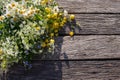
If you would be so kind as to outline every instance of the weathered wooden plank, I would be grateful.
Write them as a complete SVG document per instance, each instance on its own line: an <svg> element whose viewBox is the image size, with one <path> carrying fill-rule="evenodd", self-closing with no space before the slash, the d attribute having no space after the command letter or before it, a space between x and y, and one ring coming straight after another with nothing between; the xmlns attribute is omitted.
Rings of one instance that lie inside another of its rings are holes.
<svg viewBox="0 0 120 80"><path fill-rule="evenodd" d="M81 26L74 25L76 26L75 29L75 34L120 34L120 14L75 14L76 18L76 23L79 23L80 25ZM69 26L71 25L67 24L65 28L61 30L60 34L68 34L70 30Z"/></svg>
<svg viewBox="0 0 120 80"><path fill-rule="evenodd" d="M71 38L70 36L64 36L66 37L62 36L57 38L56 41L55 48L56 46L55 51L55 53L53 54L47 53L47 54L44 59L43 57L42 60L71 60L88 59L95 59L112 58L120 58L120 36L118 35L82 35L80 36L75 36ZM37 59L41 60L41 56L38 56L38 55L34 57L34 60L39 60Z"/></svg>
<svg viewBox="0 0 120 80"><path fill-rule="evenodd" d="M58 57L55 56L56 59L59 59L60 56L60 59L66 59L64 60L75 59L86 59L93 58L91 59L98 58L120 58L120 36L118 35L98 35L100 36L96 35L85 35L87 36L82 35L80 36L76 36L72 37L75 39L71 40L72 38L68 36L62 37L62 36L57 38L56 42L57 44L56 50L56 54L55 55L59 54L58 55Z"/></svg>
<svg viewBox="0 0 120 80"><path fill-rule="evenodd" d="M120 13L120 0L56 0L59 4L60 6L67 10L71 13Z"/></svg>
<svg viewBox="0 0 120 80"><path fill-rule="evenodd" d="M10 69L8 73L8 77L9 79L7 80L120 80L120 61L118 60L114 60L116 61L44 61L46 62L38 61L38 62L36 61L32 63L33 66L31 70L27 71L26 72L22 66L15 66Z"/></svg>

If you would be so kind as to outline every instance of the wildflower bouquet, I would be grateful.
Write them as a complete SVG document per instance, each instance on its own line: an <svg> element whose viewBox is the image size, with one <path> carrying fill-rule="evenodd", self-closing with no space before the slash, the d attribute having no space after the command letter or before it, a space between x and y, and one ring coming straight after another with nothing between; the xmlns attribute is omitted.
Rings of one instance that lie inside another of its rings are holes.
<svg viewBox="0 0 120 80"><path fill-rule="evenodd" d="M2 60L1 65L2 68L5 69L9 67L15 63L21 62L24 63L25 66L30 66L29 63L29 62L32 58L34 54L40 54L44 52L52 53L54 50L54 40L55 36L58 36L58 33L59 31L64 25L68 20L72 20L76 17L74 15L70 15L70 17L68 17L68 14L66 10L59 10L58 5L54 0L21 0L17 1L13 0L9 0L5 2L2 3L4 4L1 8L0 13L0 59ZM70 33L71 36L75 33L71 32Z"/></svg>

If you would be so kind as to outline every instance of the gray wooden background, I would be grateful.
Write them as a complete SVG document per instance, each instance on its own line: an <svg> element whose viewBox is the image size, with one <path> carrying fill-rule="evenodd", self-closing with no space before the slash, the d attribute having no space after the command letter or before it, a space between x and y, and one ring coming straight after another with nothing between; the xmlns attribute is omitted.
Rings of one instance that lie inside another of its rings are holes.
<svg viewBox="0 0 120 80"><path fill-rule="evenodd" d="M8 80L120 80L120 0L57 0L60 6L64 7L64 9L68 10L70 14L75 14L76 18L76 20L80 25L80 32L76 27L75 31L75 35L74 38L67 36L69 29L67 28L64 29L65 33L59 33L62 34L56 40L56 51L55 55L52 56L52 58L40 61L39 57L38 57L33 60L32 64L33 66L31 70L27 71L25 71L23 66L19 65L13 66L9 71L7 75ZM1 72L1 77L2 75L2 70Z"/></svg>

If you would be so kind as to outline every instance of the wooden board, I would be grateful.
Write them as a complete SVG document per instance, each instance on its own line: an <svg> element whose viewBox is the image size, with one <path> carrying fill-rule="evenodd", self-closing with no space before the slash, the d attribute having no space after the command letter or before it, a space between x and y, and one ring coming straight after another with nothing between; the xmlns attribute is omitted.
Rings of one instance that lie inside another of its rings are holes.
<svg viewBox="0 0 120 80"><path fill-rule="evenodd" d="M95 59L99 58L98 59L106 58L110 59L108 58L120 58L120 36L118 35L82 35L80 36L75 36L71 38L70 36L65 36L61 37L63 36L57 38L56 40L56 44L55 53L51 55L52 54L47 54L49 55L45 58L42 59L45 60L74 60L78 59L76 60L83 59ZM34 57L34 60L39 60L41 59L40 56L36 55L38 56Z"/></svg>
<svg viewBox="0 0 120 80"><path fill-rule="evenodd" d="M25 71L23 66L19 65L15 65L10 68L7 75L2 77L1 75L1 80L5 80L2 78L8 78L8 80L120 80L120 29L120 0L56 0L60 5L60 7L62 7L72 14L75 14L76 18L76 22L80 23L80 27L75 28L75 36L72 38L65 35L68 35L69 31L68 25L65 26L67 27L60 31L60 35L63 35L56 38L56 45L55 54L50 54L50 58L49 56L45 59L41 60L40 56L35 57L32 63L32 67L33 66L31 70ZM0 70L0 74L2 75L2 70ZM63 32L66 31L65 33Z"/></svg>
<svg viewBox="0 0 120 80"><path fill-rule="evenodd" d="M45 62L41 61L37 61L33 62L33 66L31 70L27 71L25 71L23 67L19 65L11 68L9 72L8 72L9 74L7 75L9 79L10 80L120 80L120 61L118 60L115 60L111 61L43 61Z"/></svg>
<svg viewBox="0 0 120 80"><path fill-rule="evenodd" d="M120 0L56 0L60 6L69 11L69 13L120 13L120 7L119 9L120 5Z"/></svg>
<svg viewBox="0 0 120 80"><path fill-rule="evenodd" d="M76 18L76 24L80 24L80 26L74 25L75 27L75 34L81 34L79 35L84 34L108 34L106 35L111 34L120 34L120 14L75 14ZM61 30L60 34L65 35L63 34L68 34L70 30L69 26L71 25L67 24L64 29Z"/></svg>
<svg viewBox="0 0 120 80"><path fill-rule="evenodd" d="M119 36L115 35L98 35L100 36L96 35L85 36L81 35L83 36L74 36L74 38L75 39L71 40L72 38L68 36L64 37L60 37L56 40L59 45L62 45L58 47L62 49L61 50L57 52L61 52L60 60L61 59L83 59L92 58L90 59L99 58L120 58L120 36L118 35Z"/></svg>

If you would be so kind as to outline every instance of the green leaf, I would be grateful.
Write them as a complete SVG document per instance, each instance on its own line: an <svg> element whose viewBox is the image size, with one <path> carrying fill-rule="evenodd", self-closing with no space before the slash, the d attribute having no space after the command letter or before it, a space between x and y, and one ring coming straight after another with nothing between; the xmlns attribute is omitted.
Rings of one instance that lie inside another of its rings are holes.
<svg viewBox="0 0 120 80"><path fill-rule="evenodd" d="M0 25L0 29L2 29L4 27L4 23L1 23Z"/></svg>

